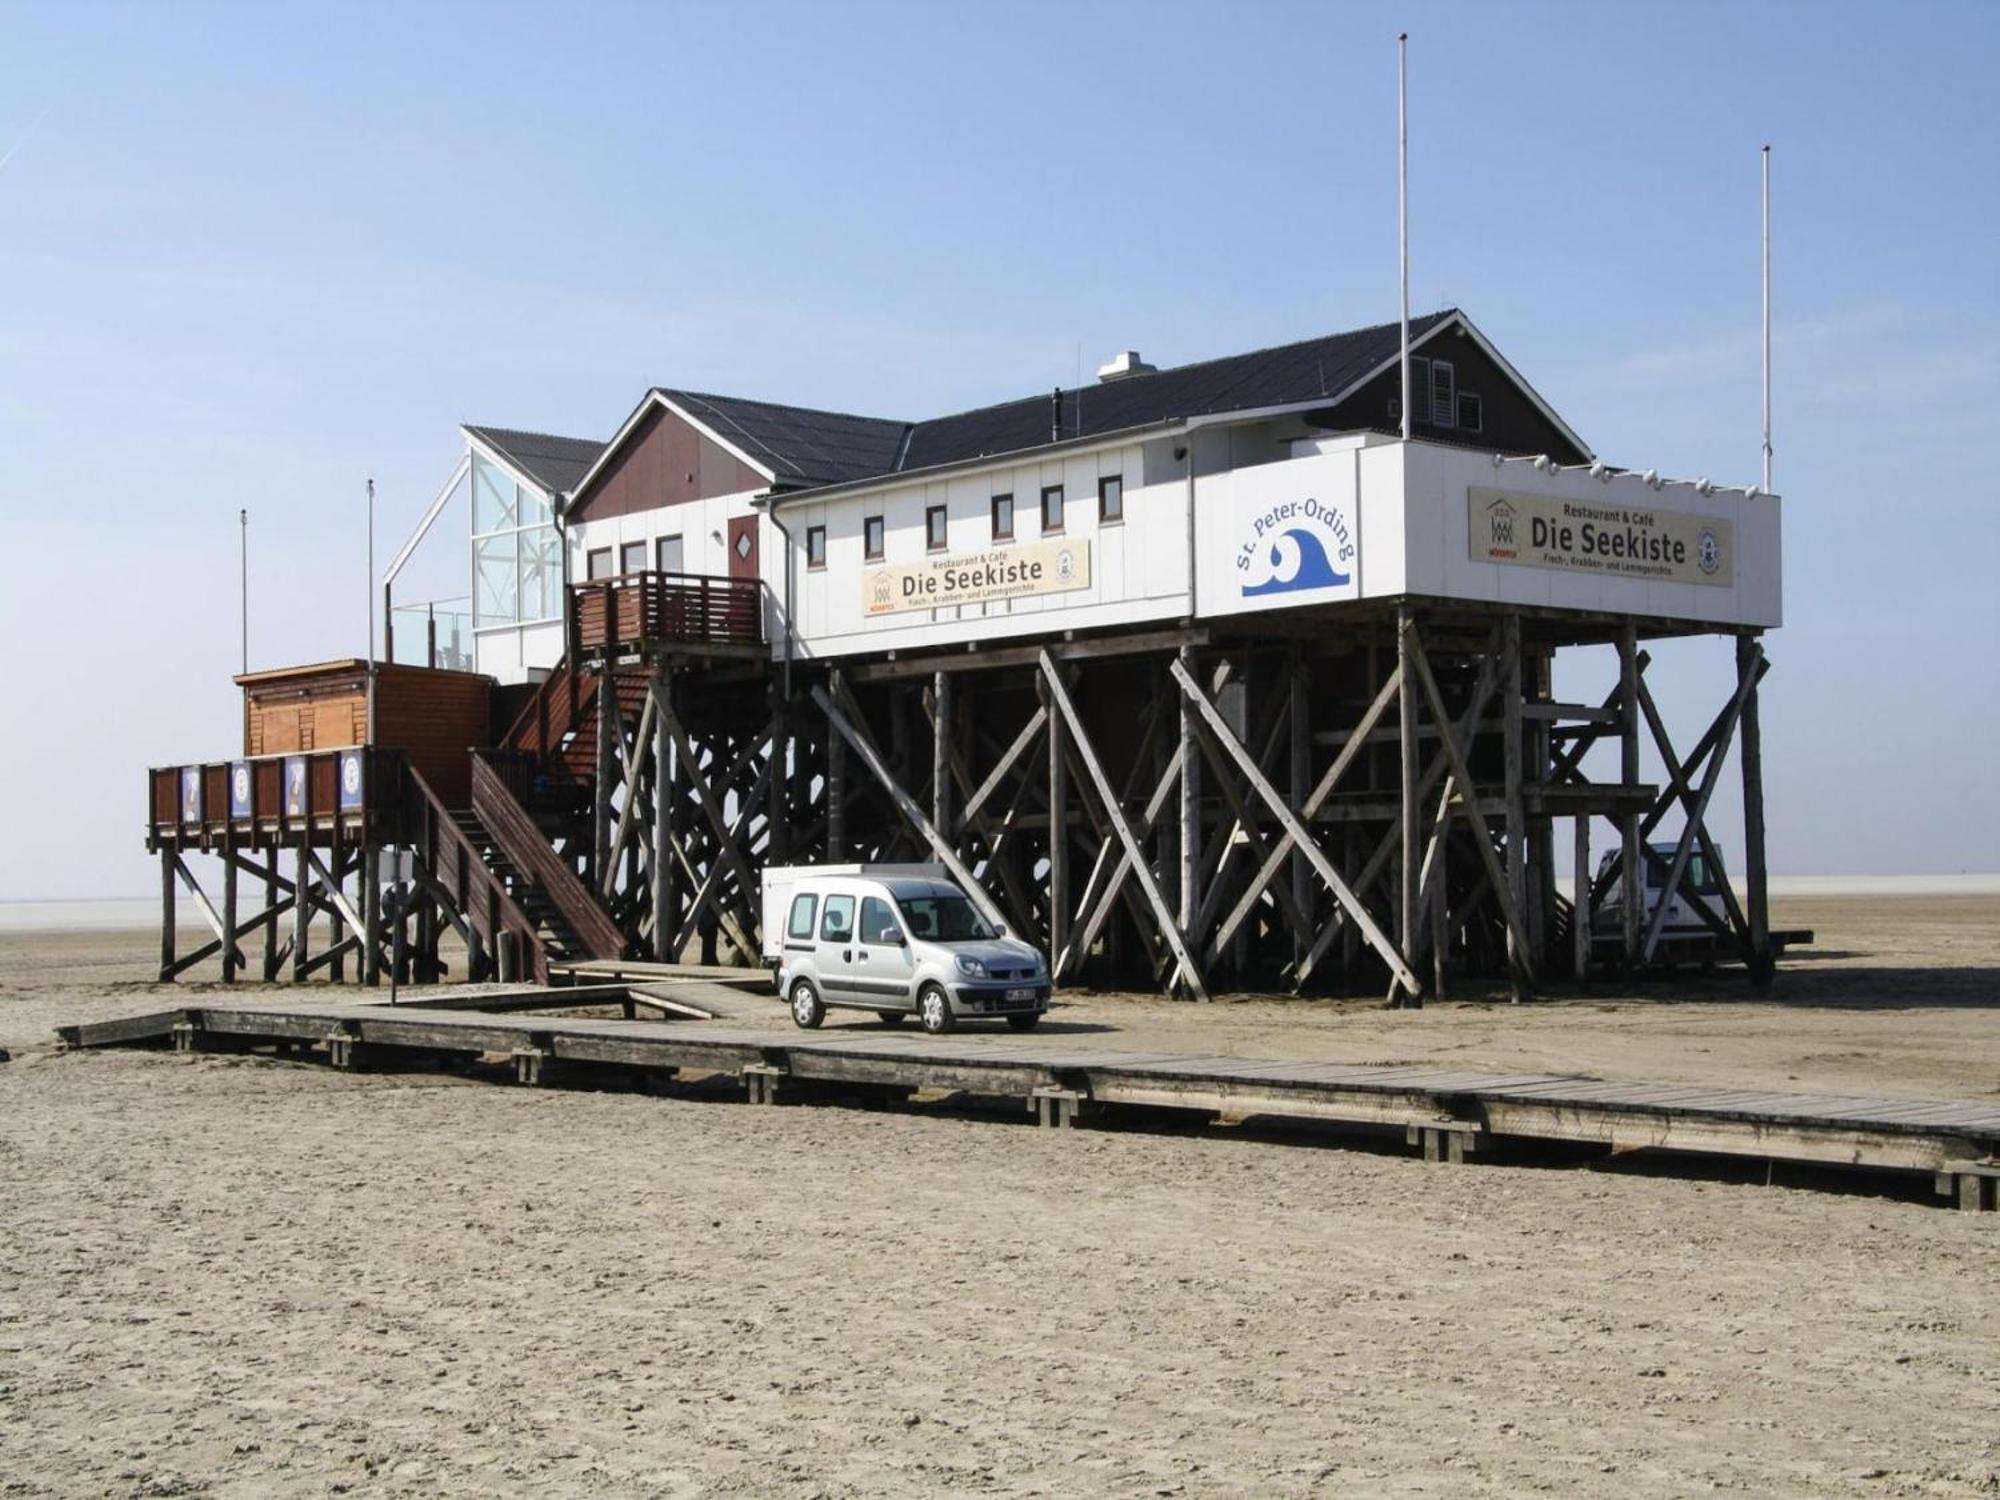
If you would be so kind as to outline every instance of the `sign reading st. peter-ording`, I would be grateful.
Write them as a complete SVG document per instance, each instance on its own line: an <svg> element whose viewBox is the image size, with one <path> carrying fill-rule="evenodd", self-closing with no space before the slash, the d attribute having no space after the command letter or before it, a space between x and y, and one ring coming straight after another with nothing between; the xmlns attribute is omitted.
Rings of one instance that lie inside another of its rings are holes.
<svg viewBox="0 0 2000 1500"><path fill-rule="evenodd" d="M1595 502L1469 486L1468 493L1469 556L1475 561L1714 586L1731 586L1734 581L1733 524L1725 518L1614 503Z"/></svg>
<svg viewBox="0 0 2000 1500"><path fill-rule="evenodd" d="M975 552L930 557L916 563L872 566L864 571L862 582L864 615L870 616L1073 591L1090 586L1090 543L1085 540L1054 539Z"/></svg>

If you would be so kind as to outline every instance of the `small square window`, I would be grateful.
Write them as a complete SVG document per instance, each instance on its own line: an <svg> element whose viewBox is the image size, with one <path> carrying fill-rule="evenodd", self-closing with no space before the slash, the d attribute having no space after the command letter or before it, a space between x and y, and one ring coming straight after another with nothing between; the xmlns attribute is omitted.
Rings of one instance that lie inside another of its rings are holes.
<svg viewBox="0 0 2000 1500"><path fill-rule="evenodd" d="M1479 394L1460 391L1458 398L1457 407L1458 427L1462 430L1475 433L1482 431L1483 419L1483 403Z"/></svg>
<svg viewBox="0 0 2000 1500"><path fill-rule="evenodd" d="M1064 528L1063 522L1064 490L1061 485L1044 487L1041 491L1041 529L1044 534L1061 532Z"/></svg>
<svg viewBox="0 0 2000 1500"><path fill-rule="evenodd" d="M943 551L947 544L947 506L937 505L926 508L926 546L928 551Z"/></svg>
<svg viewBox="0 0 2000 1500"><path fill-rule="evenodd" d="M620 573L636 573L646 570L648 547L644 541L624 543L620 548L619 569Z"/></svg>
<svg viewBox="0 0 2000 1500"><path fill-rule="evenodd" d="M885 541L885 527L884 518L880 516L871 516L864 519L864 554L865 560L873 561L882 559L884 555Z"/></svg>
<svg viewBox="0 0 2000 1500"><path fill-rule="evenodd" d="M1099 499L1100 523L1105 524L1123 523L1122 476L1115 475L1100 478L1098 485Z"/></svg>
<svg viewBox="0 0 2000 1500"><path fill-rule="evenodd" d="M589 550L586 555L586 579L594 581L609 577L612 572L612 548L607 547Z"/></svg>
<svg viewBox="0 0 2000 1500"><path fill-rule="evenodd" d="M677 574L684 572L684 555L683 538L679 535L661 537L656 544L656 565L659 572Z"/></svg>
<svg viewBox="0 0 2000 1500"><path fill-rule="evenodd" d="M1012 493L993 495L991 502L991 534L994 541L1012 540L1014 536L1014 506Z"/></svg>
<svg viewBox="0 0 2000 1500"><path fill-rule="evenodd" d="M809 568L822 569L826 566L826 527L822 525L809 526L806 533L806 549Z"/></svg>

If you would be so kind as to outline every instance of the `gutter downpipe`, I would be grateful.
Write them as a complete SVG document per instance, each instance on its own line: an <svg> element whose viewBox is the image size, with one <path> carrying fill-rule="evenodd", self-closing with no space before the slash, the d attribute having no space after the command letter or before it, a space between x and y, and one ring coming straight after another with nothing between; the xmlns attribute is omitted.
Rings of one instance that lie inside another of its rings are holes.
<svg viewBox="0 0 2000 1500"><path fill-rule="evenodd" d="M773 494L763 508L785 541L785 560L782 601L783 635L781 663L784 698L789 702L792 695L793 632L793 580L795 567L793 535L780 518L775 501L777 497Z"/></svg>

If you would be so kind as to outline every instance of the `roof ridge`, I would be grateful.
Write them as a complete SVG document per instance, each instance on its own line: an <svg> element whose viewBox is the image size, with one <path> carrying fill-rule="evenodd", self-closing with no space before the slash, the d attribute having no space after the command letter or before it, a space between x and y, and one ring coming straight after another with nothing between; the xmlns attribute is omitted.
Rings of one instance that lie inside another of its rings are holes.
<svg viewBox="0 0 2000 1500"><path fill-rule="evenodd" d="M1358 337L1401 327L1399 320L1310 336L1273 345L1214 356L1173 366L1163 367L1139 379L1154 380L1230 361L1280 353L1329 340ZM996 410L1043 398L1038 395L1017 397L929 417L914 425L920 426ZM1462 316L1461 310L1453 307L1411 317L1412 327L1427 319L1434 323L1453 316Z"/></svg>
<svg viewBox="0 0 2000 1500"><path fill-rule="evenodd" d="M665 397L682 397L711 402L730 402L776 410L786 410L840 418L844 420L868 422L891 426L905 427L913 425L904 419L882 417L786 402L700 391L682 387L654 386L653 391Z"/></svg>
<svg viewBox="0 0 2000 1500"><path fill-rule="evenodd" d="M517 429L488 424L466 422L461 424L466 430L489 434L504 434L510 437L547 439L565 443L593 444L601 449L607 440L587 437L579 437L532 429Z"/></svg>

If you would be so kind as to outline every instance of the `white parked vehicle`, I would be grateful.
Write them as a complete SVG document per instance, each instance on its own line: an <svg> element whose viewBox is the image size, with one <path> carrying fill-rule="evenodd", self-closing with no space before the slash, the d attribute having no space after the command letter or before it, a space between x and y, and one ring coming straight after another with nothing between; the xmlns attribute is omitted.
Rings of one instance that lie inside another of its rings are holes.
<svg viewBox="0 0 2000 1500"><path fill-rule="evenodd" d="M940 865L855 865L768 867L762 882L763 956L799 1027L817 1028L828 1008L868 1009L892 1026L913 1013L932 1034L950 1031L963 1019L997 1017L1019 1031L1033 1028L1048 1008L1050 983L1047 965L1038 950L994 927Z"/></svg>
<svg viewBox="0 0 2000 1500"><path fill-rule="evenodd" d="M1660 938L1661 952L1688 958L1706 957L1715 944L1715 935L1688 899L1690 893L1718 915L1722 910L1721 881L1728 878L1718 863L1711 863L1698 848L1690 856L1680 886L1670 894L1663 889L1677 848L1671 843L1650 845L1660 862L1642 859L1642 893L1639 926L1642 933L1662 903L1667 907ZM1596 879L1611 883L1597 907L1592 934L1594 944L1607 947L1622 943L1624 888L1618 873L1622 856L1615 851L1603 855Z"/></svg>

